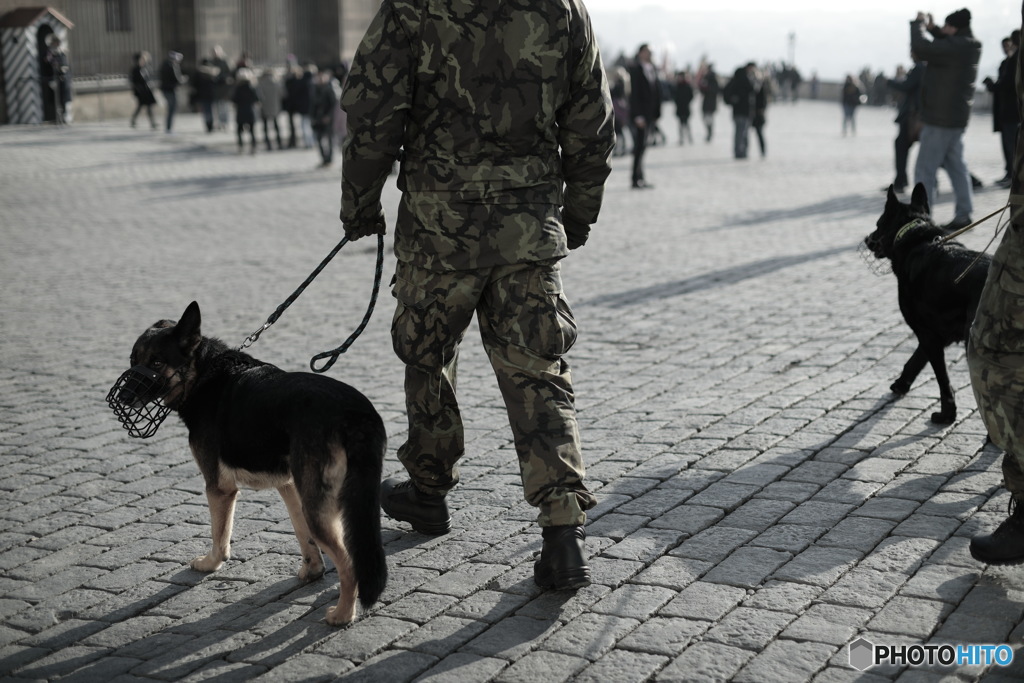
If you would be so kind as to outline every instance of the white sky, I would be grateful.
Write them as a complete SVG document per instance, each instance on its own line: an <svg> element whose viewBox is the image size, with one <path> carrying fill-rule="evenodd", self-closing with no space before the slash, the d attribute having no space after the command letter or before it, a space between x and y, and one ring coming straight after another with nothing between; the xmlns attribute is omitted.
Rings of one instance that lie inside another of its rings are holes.
<svg viewBox="0 0 1024 683"><path fill-rule="evenodd" d="M592 15L594 28L608 62L623 52L631 57L640 43L647 42L654 48L656 61L668 60L675 68L697 63L706 54L721 72L730 72L745 61L784 61L792 54L805 79L815 70L823 80L840 80L848 73L856 73L865 67L892 75L897 65L909 65L909 22L919 10L932 13L939 24L948 14L966 5L972 12L972 29L983 45L979 82L985 75L993 75L1003 57L1000 40L1021 25L1021 4L1008 0L957 0L944 5L930 5L914 0L710 0L582 0ZM796 34L792 44L789 35Z"/></svg>

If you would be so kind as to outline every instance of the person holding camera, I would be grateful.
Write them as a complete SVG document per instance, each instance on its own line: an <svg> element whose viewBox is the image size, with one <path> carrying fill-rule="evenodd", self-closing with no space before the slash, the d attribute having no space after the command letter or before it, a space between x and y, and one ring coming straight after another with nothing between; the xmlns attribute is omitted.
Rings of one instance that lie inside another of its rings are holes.
<svg viewBox="0 0 1024 683"><path fill-rule="evenodd" d="M915 182L923 183L927 192L930 206L936 206L937 172L940 167L947 169L955 194L955 212L953 220L944 227L953 230L970 225L973 206L972 181L964 159L964 135L971 111L982 45L971 33L971 12L965 8L949 14L941 28L935 24L931 15L920 12L910 24L911 50L927 64L921 89L922 127L915 170Z"/></svg>

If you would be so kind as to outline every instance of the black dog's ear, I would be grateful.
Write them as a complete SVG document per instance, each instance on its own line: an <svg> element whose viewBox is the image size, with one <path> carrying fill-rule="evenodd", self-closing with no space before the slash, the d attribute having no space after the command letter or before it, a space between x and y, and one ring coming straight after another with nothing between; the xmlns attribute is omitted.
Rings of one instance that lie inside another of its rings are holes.
<svg viewBox="0 0 1024 683"><path fill-rule="evenodd" d="M899 200L896 194L893 183L888 186L886 208L899 203Z"/></svg>
<svg viewBox="0 0 1024 683"><path fill-rule="evenodd" d="M925 214L930 215L930 209L928 200L928 196L923 183L917 183L912 191L911 200L911 208L916 211Z"/></svg>
<svg viewBox="0 0 1024 683"><path fill-rule="evenodd" d="M197 302L193 301L188 306L175 326L175 335L178 339L179 347L186 355L190 354L198 345L201 339L200 325L201 321L201 316L199 307Z"/></svg>

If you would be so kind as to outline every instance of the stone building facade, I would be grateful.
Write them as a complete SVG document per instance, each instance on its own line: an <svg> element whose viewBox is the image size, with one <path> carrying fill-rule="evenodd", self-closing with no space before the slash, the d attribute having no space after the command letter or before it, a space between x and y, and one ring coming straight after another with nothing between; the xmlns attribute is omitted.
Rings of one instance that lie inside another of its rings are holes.
<svg viewBox="0 0 1024 683"><path fill-rule="evenodd" d="M302 63L313 62L322 67L331 67L350 60L369 22L379 6L380 0L54 0L47 4L30 0L0 0L0 21L9 13L33 8L48 9L70 20L74 27L67 34L66 48L69 55L77 94L88 95L100 80L109 83L128 74L134 53L147 50L158 63L171 49L184 54L183 69L187 74L219 44L232 62L245 52L257 66L281 66L290 55ZM8 123L8 104L4 95L4 68L0 63L0 123Z"/></svg>

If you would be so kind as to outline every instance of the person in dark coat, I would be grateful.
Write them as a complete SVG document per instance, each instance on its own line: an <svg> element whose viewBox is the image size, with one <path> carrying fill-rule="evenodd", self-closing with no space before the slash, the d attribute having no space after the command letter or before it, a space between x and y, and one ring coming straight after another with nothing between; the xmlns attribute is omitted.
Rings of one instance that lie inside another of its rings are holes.
<svg viewBox="0 0 1024 683"><path fill-rule="evenodd" d="M289 61L283 84L284 90L284 94L282 106L287 115L288 120L289 134L288 148L296 148L297 140L295 117L299 114L296 108L296 100L301 82L301 70L296 63Z"/></svg>
<svg viewBox="0 0 1024 683"><path fill-rule="evenodd" d="M866 97L860 84L852 75L847 75L845 79L843 87L840 94L840 100L843 112L842 131L842 135L845 137L848 131L855 136L856 130L855 116L856 110L864 101Z"/></svg>
<svg viewBox="0 0 1024 683"><path fill-rule="evenodd" d="M338 102L338 94L335 89L334 79L331 72L325 69L317 74L315 87L313 93L311 111L311 123L322 160L321 167L326 167L331 165L333 157L335 118Z"/></svg>
<svg viewBox="0 0 1024 683"><path fill-rule="evenodd" d="M131 128L136 128L136 120L142 109L145 108L152 128L154 131L157 127L152 108L157 101L149 83L150 77L148 66L150 56L148 52L144 51L134 54L134 64L129 78L133 94L137 102L137 106L130 119Z"/></svg>
<svg viewBox="0 0 1024 683"><path fill-rule="evenodd" d="M256 154L257 143L255 130L256 110L259 100L257 92L252 82L252 72L248 69L244 68L238 70L235 76L235 84L231 98L235 106L237 131L238 149L240 153L244 149L243 136L246 129L248 130L251 142L251 153Z"/></svg>
<svg viewBox="0 0 1024 683"><path fill-rule="evenodd" d="M683 145L686 138L693 145L693 138L689 123L691 115L691 106L694 96L694 89L690 81L690 76L687 71L677 72L674 91L673 95L676 107L676 112L679 123L679 144Z"/></svg>
<svg viewBox="0 0 1024 683"><path fill-rule="evenodd" d="M732 78L722 92L724 101L732 107L735 130L734 141L734 158L739 159L747 158L748 153L750 124L755 110L755 100L756 94L755 81L756 66L752 62L736 69Z"/></svg>
<svg viewBox="0 0 1024 683"><path fill-rule="evenodd" d="M167 109L166 116L166 125L165 129L168 134L172 133L173 123L177 101L177 88L185 83L185 79L181 71L180 64L182 60L182 53L171 50L162 64L159 72L160 88L165 100Z"/></svg>
<svg viewBox="0 0 1024 683"><path fill-rule="evenodd" d="M707 64L706 68L699 81L699 88L702 94L702 116L706 131L706 142L711 142L713 135L714 119L717 109L720 92L720 85L712 64Z"/></svg>
<svg viewBox="0 0 1024 683"><path fill-rule="evenodd" d="M771 87L771 80L762 76L757 81L754 105L754 112L751 123L758 140L761 157L766 157L766 141L764 133L764 127L766 123L766 111L770 97Z"/></svg>
<svg viewBox="0 0 1024 683"><path fill-rule="evenodd" d="M67 55L63 48L62 42L56 34L52 33L46 37L46 51L41 69L43 81L49 85L45 95L44 112L47 116L45 120L52 120L59 124L70 123L72 119L71 106L71 82L72 76ZM52 119L49 115L49 105L53 106Z"/></svg>
<svg viewBox="0 0 1024 683"><path fill-rule="evenodd" d="M206 131L212 133L215 126L214 116L215 86L214 80L218 72L209 58L203 58L195 72L193 84L196 100L198 101L203 118Z"/></svg>
<svg viewBox="0 0 1024 683"><path fill-rule="evenodd" d="M888 81L888 88L901 94L901 100L895 121L899 126L897 136L894 143L896 174L893 184L895 191L899 193L905 192L909 182L907 167L910 149L919 136L922 123L920 90L926 66L912 50L911 55L914 65L904 78L897 80L893 79Z"/></svg>
<svg viewBox="0 0 1024 683"><path fill-rule="evenodd" d="M295 108L300 118L301 130L304 147L308 149L313 147L315 143L315 136L312 127L312 117L313 98L316 85L318 70L317 66L311 63L307 63L304 68L296 95Z"/></svg>
<svg viewBox="0 0 1024 683"><path fill-rule="evenodd" d="M999 66L997 80L993 81L989 76L984 79L985 86L992 94L993 130L1000 133L1005 164L1005 175L996 183L1002 187L1009 187L1013 173L1016 144L1020 123L1016 89L1017 51L1019 49L1020 31L1016 29L1009 37L1003 40L1003 49L1006 57Z"/></svg>
<svg viewBox="0 0 1024 683"><path fill-rule="evenodd" d="M635 189L653 188L644 178L643 157L649 138L653 132L661 112L661 86L656 69L651 60L651 52L647 44L642 44L638 50L635 63L629 68L630 82L630 120L634 142L633 153L632 186Z"/></svg>

